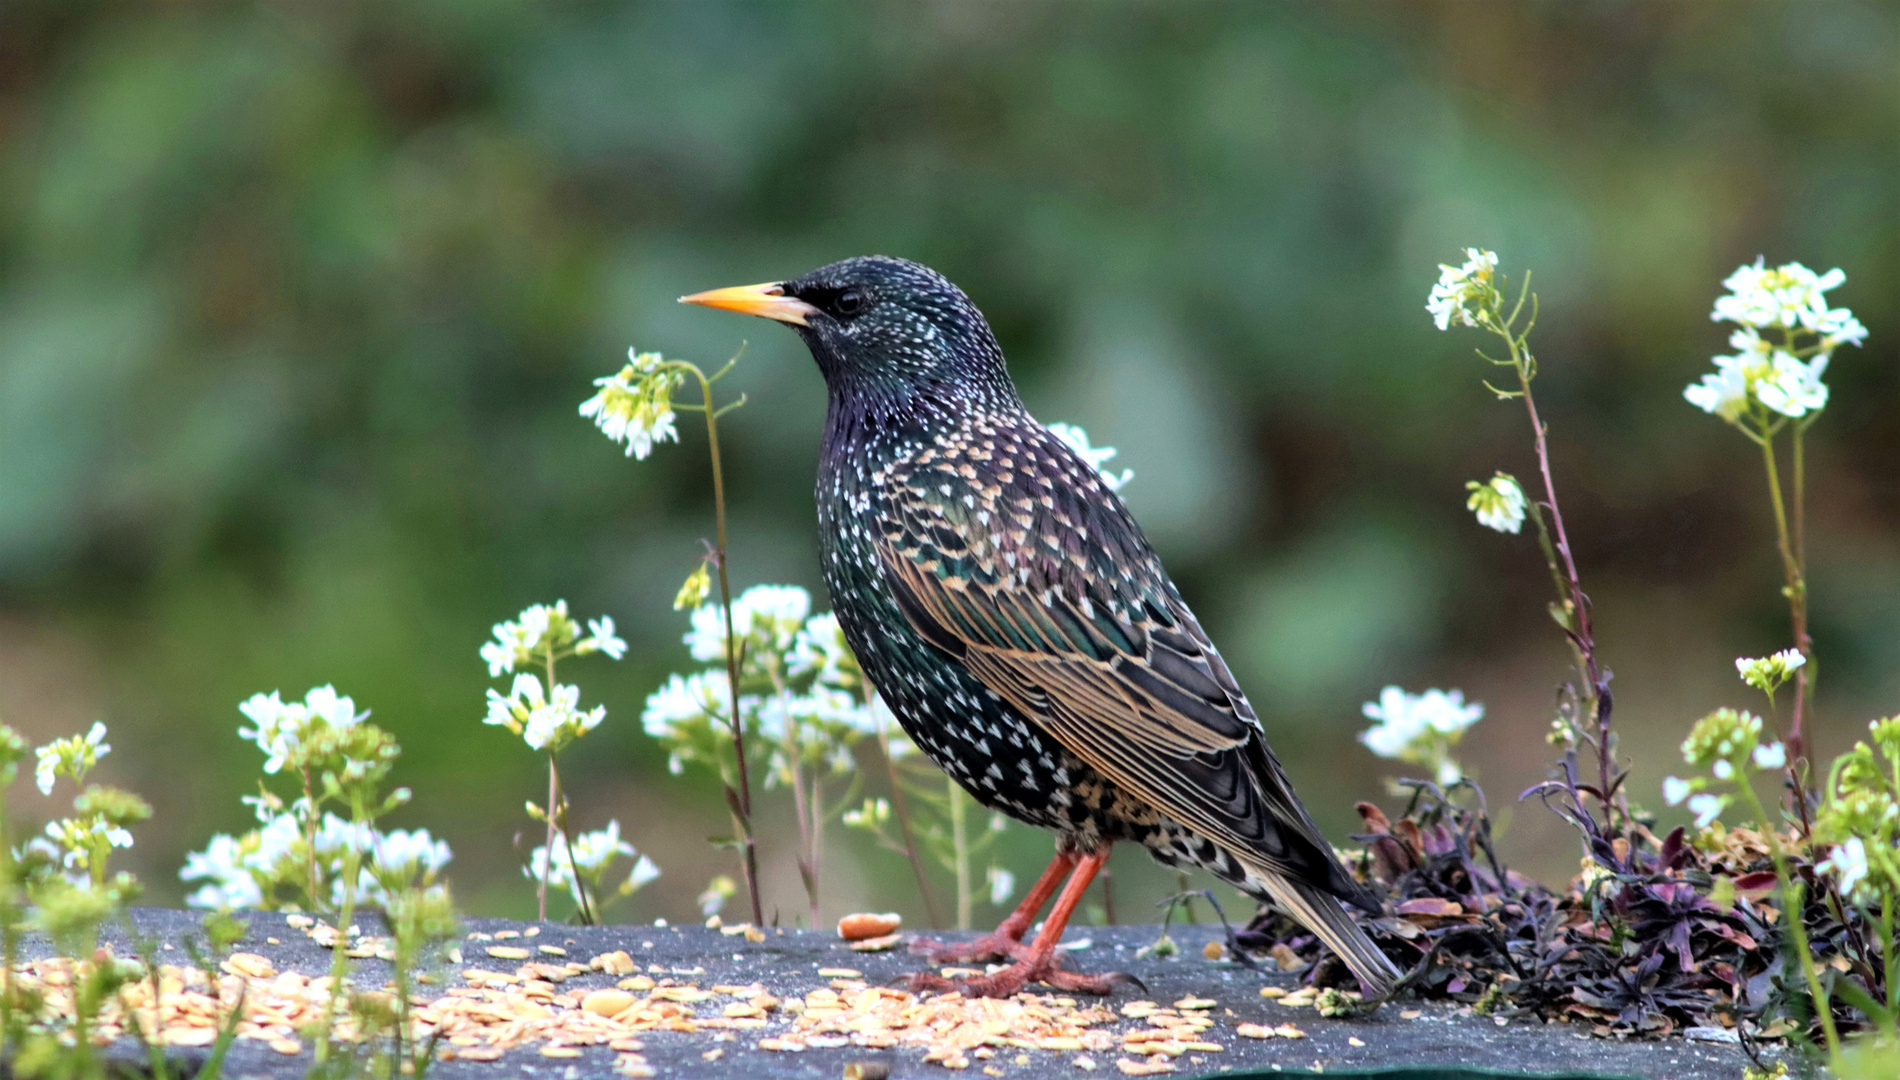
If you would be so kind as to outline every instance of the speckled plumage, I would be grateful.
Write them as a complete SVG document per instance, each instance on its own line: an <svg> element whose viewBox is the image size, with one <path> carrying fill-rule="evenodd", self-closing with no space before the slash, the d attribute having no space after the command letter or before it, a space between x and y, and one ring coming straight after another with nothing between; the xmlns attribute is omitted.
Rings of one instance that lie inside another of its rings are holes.
<svg viewBox="0 0 1900 1080"><path fill-rule="evenodd" d="M932 270L901 260L873 256L833 264L778 286L787 302L801 302L804 337L831 390L817 485L822 567L843 632L872 681L919 748L986 806L1057 833L1059 849L1088 855L1121 840L1141 844L1163 864L1203 868L1258 897L1275 901L1328 940L1371 988L1382 989L1397 975L1334 900L1372 906L1315 828L1267 744L1255 713L1119 498L1086 462L1024 409L986 320L962 292Z"/></svg>

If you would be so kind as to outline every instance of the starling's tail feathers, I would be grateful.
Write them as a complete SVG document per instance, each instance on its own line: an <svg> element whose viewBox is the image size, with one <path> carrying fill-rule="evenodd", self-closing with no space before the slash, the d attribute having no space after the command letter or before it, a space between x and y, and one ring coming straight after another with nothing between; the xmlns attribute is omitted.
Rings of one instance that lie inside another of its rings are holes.
<svg viewBox="0 0 1900 1080"><path fill-rule="evenodd" d="M1385 998L1391 994L1401 975L1399 970L1359 927L1335 897L1322 889L1268 872L1255 874L1255 880L1264 884L1273 901L1322 940L1348 967L1362 983L1368 1001Z"/></svg>

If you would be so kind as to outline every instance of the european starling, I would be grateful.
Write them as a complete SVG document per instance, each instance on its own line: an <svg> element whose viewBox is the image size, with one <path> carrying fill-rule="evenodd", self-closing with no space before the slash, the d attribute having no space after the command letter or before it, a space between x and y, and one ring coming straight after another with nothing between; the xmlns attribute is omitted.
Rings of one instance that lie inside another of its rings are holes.
<svg viewBox="0 0 1900 1080"><path fill-rule="evenodd" d="M828 385L829 401L816 489L823 573L845 637L896 718L920 749L986 807L1057 833L1055 859L1015 913L973 946L937 948L939 962L1012 957L1016 962L994 975L955 985L966 993L1008 996L1034 980L1067 990L1107 993L1115 979L1060 971L1054 950L1067 920L1115 841L1139 843L1165 866L1201 868L1296 917L1346 962L1372 997L1389 994L1399 973L1342 908L1341 899L1378 914L1379 904L1340 863L1294 792L1247 699L1123 504L1089 464L1025 410L988 323L966 295L942 276L916 263L875 255L836 262L789 281L700 292L682 301L772 318L792 326L807 344ZM1032 946L1021 940L1065 874L1069 878ZM948 986L935 976L918 976L919 987Z"/></svg>

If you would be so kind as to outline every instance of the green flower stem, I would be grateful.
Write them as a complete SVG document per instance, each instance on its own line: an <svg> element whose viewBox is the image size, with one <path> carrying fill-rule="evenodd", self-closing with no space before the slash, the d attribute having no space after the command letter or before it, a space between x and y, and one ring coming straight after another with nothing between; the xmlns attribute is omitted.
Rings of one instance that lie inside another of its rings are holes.
<svg viewBox="0 0 1900 1080"><path fill-rule="evenodd" d="M315 1062L320 1065L328 1060L332 1033L349 968L349 933L355 910L356 892L361 870L359 850L352 835L352 842L345 845L343 859L343 898L335 927L336 933L333 941L332 986L324 1007L314 1050ZM351 795L351 819L355 832L360 832L369 822L359 793L353 791Z"/></svg>
<svg viewBox="0 0 1900 1080"><path fill-rule="evenodd" d="M1805 929L1803 889L1793 878L1774 822L1747 777L1748 757L1744 754L1734 765L1738 787L1750 804L1768 842L1776 873L1787 932L1822 1026L1830 1067L1837 1072L1840 1064L1840 1040L1832 1017L1830 1000L1820 981Z"/></svg>
<svg viewBox="0 0 1900 1080"><path fill-rule="evenodd" d="M577 914L583 925L596 925L600 920L587 892L586 881L581 874L574 852L574 837L568 814L568 804L562 788L555 754L549 753L550 780L559 816L558 827L564 840L577 901ZM553 860L551 844L547 862L550 868Z"/></svg>
<svg viewBox="0 0 1900 1080"><path fill-rule="evenodd" d="M549 767L548 791L544 816L546 825L544 845L547 856L543 862L543 869L537 888L537 920L543 922L547 920L547 904L554 850L556 801L559 793L557 775L554 768L553 754L549 754Z"/></svg>
<svg viewBox="0 0 1900 1080"><path fill-rule="evenodd" d="M1791 622L1795 646L1808 661L1796 674L1796 695L1790 727L1785 739L1790 751L1790 766L1800 784L1801 764L1807 757L1803 731L1809 682L1807 668L1813 665L1812 642L1808 634L1805 571L1801 549L1803 533L1801 512L1804 493L1802 428L1795 424L1792 487L1796 497L1793 525L1783 495L1774 443L1777 427L1765 426L1755 440L1761 448L1775 522L1778 548L1784 571L1784 593L1790 604Z"/></svg>
<svg viewBox="0 0 1900 1080"><path fill-rule="evenodd" d="M547 808L546 856L537 895L540 921L547 920L547 896L554 856L553 840L558 827L564 841L575 886L579 915L582 925L593 925L596 921L589 905L583 880L574 856L572 832L567 819L565 798L562 792L555 752L548 753L549 791ZM555 668L557 657L554 647L550 644L546 648L545 658L546 700L555 701L556 679Z"/></svg>
<svg viewBox="0 0 1900 1080"><path fill-rule="evenodd" d="M689 373L698 381L702 394L701 405L680 408L702 411L706 417L715 509L716 539L715 550L724 619L731 730L738 778L736 823L743 852L742 864L755 926L764 926L758 879L756 844L751 825L751 801L742 722L739 711L739 654L732 627L732 602L727 563L727 529L723 474L717 428L717 415L744 402L743 396L724 410L713 407L712 382L729 370L736 358L709 378L697 365L684 361L669 361L662 367Z"/></svg>
<svg viewBox="0 0 1900 1080"><path fill-rule="evenodd" d="M307 871L309 886L309 903L312 910L320 910L322 905L319 871L316 852L317 824L317 801L314 794L309 767L306 762L299 769L303 788L305 807L305 835Z"/></svg>

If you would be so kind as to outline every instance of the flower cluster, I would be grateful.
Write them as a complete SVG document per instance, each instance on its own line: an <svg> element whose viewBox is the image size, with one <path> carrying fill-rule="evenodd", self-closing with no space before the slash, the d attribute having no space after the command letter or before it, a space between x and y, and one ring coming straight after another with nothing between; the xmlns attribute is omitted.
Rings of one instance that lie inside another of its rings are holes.
<svg viewBox="0 0 1900 1080"><path fill-rule="evenodd" d="M600 724L607 714L604 706L581 710L578 687L554 681L554 665L561 659L600 653L618 661L626 652L626 642L618 636L611 616L588 621L588 635L583 637L564 600L551 605L532 605L515 620L495 624L492 639L481 647L480 654L494 677L529 666L546 675L517 673L506 695L490 688L485 724L503 727L523 739L532 750L556 754Z"/></svg>
<svg viewBox="0 0 1900 1080"><path fill-rule="evenodd" d="M238 708L256 727L238 730L240 735L255 742L266 755L264 771L273 775L288 766L294 771L301 769L326 739L357 724L367 713L359 714L351 697L339 696L332 685L309 690L303 702L283 702L277 690L268 695L258 693Z"/></svg>
<svg viewBox="0 0 1900 1080"><path fill-rule="evenodd" d="M108 730L96 721L87 733L53 741L36 749L36 783L43 794L50 795L58 777L68 777L81 789L72 803L74 815L47 823L43 835L27 842L21 854L71 873L73 886L101 888L107 884L106 864L112 850L133 847L134 839L128 827L149 819L152 807L137 795L115 788L86 783L88 774L112 748L104 741ZM6 781L10 783L25 745L7 728L1 750Z"/></svg>
<svg viewBox="0 0 1900 1080"><path fill-rule="evenodd" d="M103 741L107 730L103 723L95 722L87 733L53 741L37 749L35 775L37 786L43 795L50 795L57 777L63 775L71 778L77 783L83 784L86 774L97 765L98 760L111 752L111 746Z"/></svg>
<svg viewBox="0 0 1900 1080"><path fill-rule="evenodd" d="M1806 664L1807 658L1796 649L1789 648L1762 658L1737 658L1735 664L1740 678L1747 684L1761 691L1772 699L1776 690L1792 677L1797 670Z"/></svg>
<svg viewBox="0 0 1900 1080"><path fill-rule="evenodd" d="M183 881L202 883L185 901L191 907L218 909L301 907L308 902L307 870L314 861L320 873L319 902L335 907L342 903L347 858L354 853L360 866L356 898L382 904L412 888L432 886L453 855L447 843L433 838L426 830L381 832L370 825L355 825L333 813L324 813L312 837L295 813L259 804L259 827L240 836L216 835L203 851L190 853L180 874Z"/></svg>
<svg viewBox="0 0 1900 1080"><path fill-rule="evenodd" d="M1079 426L1058 422L1047 425L1049 431L1058 437L1090 465L1099 475L1104 485L1112 491L1118 491L1135 476L1133 469L1123 469L1119 474L1104 468L1105 463L1119 454L1116 448L1107 446L1099 447L1092 446L1085 430Z"/></svg>
<svg viewBox="0 0 1900 1080"><path fill-rule="evenodd" d="M1731 802L1732 795L1715 789L1748 783L1749 768L1759 771L1779 771L1787 766L1786 748L1781 742L1761 743L1762 719L1748 711L1721 707L1697 722L1680 748L1686 764L1710 770L1708 776L1689 778L1665 777L1662 791L1669 806L1685 804L1696 816L1697 828L1707 828Z"/></svg>
<svg viewBox="0 0 1900 1080"><path fill-rule="evenodd" d="M1731 292L1716 301L1710 318L1739 325L1728 341L1735 354L1714 357L1717 370L1684 390L1684 397L1699 408L1736 425L1748 421L1763 429L1785 418L1802 418L1821 411L1828 402L1829 389L1822 380L1833 352L1841 344L1861 345L1868 333L1847 308L1829 308L1825 293L1845 282L1845 274L1837 268L1819 276L1798 262L1770 269L1760 259L1738 269L1723 283Z"/></svg>
<svg viewBox="0 0 1900 1080"><path fill-rule="evenodd" d="M215 834L204 850L188 854L180 879L202 884L186 901L192 906L221 909L248 908L311 910L366 898L381 903L402 890L429 885L451 857L450 849L424 831L383 833L374 827L375 818L410 800L408 789L381 790L401 750L396 741L330 685L309 690L302 701L284 701L280 692L254 695L238 707L254 726L238 730L265 754L264 774L293 773L301 782L301 791L289 801L261 784L258 795L243 798L253 809L258 827L237 836ZM347 819L325 808L333 803L349 811ZM353 890L347 878L350 865L358 868Z"/></svg>
<svg viewBox="0 0 1900 1080"><path fill-rule="evenodd" d="M1379 757L1433 766L1435 780L1442 786L1462 779L1463 771L1451 754L1466 730L1483 717L1485 708L1479 703L1466 704L1461 690L1431 689L1420 695L1408 694L1396 685L1385 687L1378 702L1366 702L1362 710L1366 717L1378 722L1359 736L1360 741Z"/></svg>
<svg viewBox="0 0 1900 1080"><path fill-rule="evenodd" d="M824 765L839 773L852 768L851 748L860 738L877 731L876 714L864 698L862 675L833 614L810 615L810 593L796 586L760 585L744 591L731 605L732 637L741 649L739 715L747 733L764 739L769 749L767 783L789 782L794 767ZM726 670L726 612L720 604L706 604L693 611L685 642L695 660L718 665L690 675L673 675L647 699L642 719L645 730L668 748L670 769L677 774L690 762L721 767L730 753L731 698Z"/></svg>
<svg viewBox="0 0 1900 1080"><path fill-rule="evenodd" d="M614 375L594 380L599 391L580 406L580 415L590 418L613 441L626 443L626 454L642 459L648 456L655 443L678 439L671 397L683 382L684 372L671 367L659 353L638 353L629 348L629 363Z"/></svg>
<svg viewBox="0 0 1900 1080"><path fill-rule="evenodd" d="M480 648L481 658L488 664L490 677L497 677L523 667L569 656L585 656L599 651L618 661L626 654L626 642L617 635L614 621L609 615L587 621L588 635L582 638L579 626L569 615L565 601L561 600L552 605L533 605L523 611L516 620L496 624L492 629L493 639Z"/></svg>
<svg viewBox="0 0 1900 1080"><path fill-rule="evenodd" d="M1893 778L1900 774L1900 716L1870 722L1868 740L1860 741L1833 764L1814 825L1814 840L1829 851L1826 859L1817 864L1817 869L1832 878L1844 897L1867 908L1885 910L1900 898L1900 789Z"/></svg>
<svg viewBox="0 0 1900 1080"><path fill-rule="evenodd" d="M1478 327L1481 313L1494 302L1497 294L1495 279L1498 256L1490 251L1473 248L1466 248L1467 262L1457 267L1440 263L1440 279L1430 292L1426 308L1440 331L1449 330L1452 325Z"/></svg>
<svg viewBox="0 0 1900 1080"><path fill-rule="evenodd" d="M581 882L597 916L606 905L602 899L610 891L618 897L628 896L661 875L660 869L649 857L637 853L632 845L622 840L618 820L610 820L605 828L577 835L570 847L563 833L555 833L552 866L549 862L549 847L545 845L535 847L522 873L537 883L545 876L550 885L567 890L578 905L584 903ZM602 886L622 855L633 862L627 877L611 891Z"/></svg>
<svg viewBox="0 0 1900 1080"><path fill-rule="evenodd" d="M579 690L575 685L556 684L552 698L546 694L541 679L523 672L516 676L506 697L491 688L488 692L488 712L483 723L504 727L522 738L532 750L556 753L598 726L606 716L605 705L582 711L578 706Z"/></svg>
<svg viewBox="0 0 1900 1080"><path fill-rule="evenodd" d="M1471 492L1467 500L1467 508L1474 512L1480 524L1496 531L1516 534L1521 530L1525 517L1527 499L1520 485L1511 474L1499 472L1488 482L1469 481L1465 487Z"/></svg>

